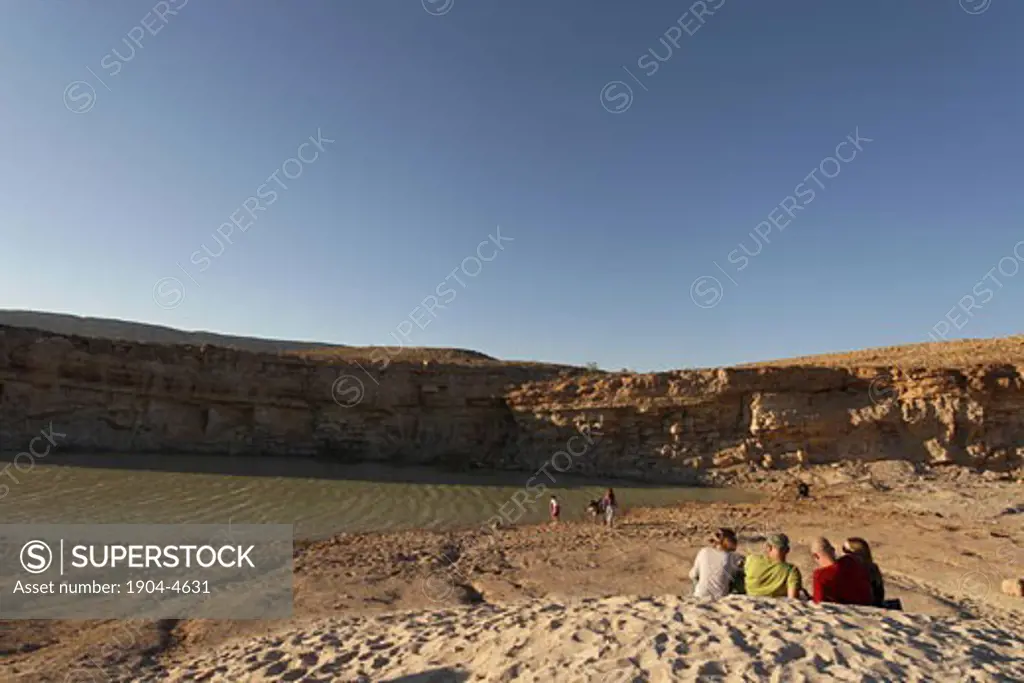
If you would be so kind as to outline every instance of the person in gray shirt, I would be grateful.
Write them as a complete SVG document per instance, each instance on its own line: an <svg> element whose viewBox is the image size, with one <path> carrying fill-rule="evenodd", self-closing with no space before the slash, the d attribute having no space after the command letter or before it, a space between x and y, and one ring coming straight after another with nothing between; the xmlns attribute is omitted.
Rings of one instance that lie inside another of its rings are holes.
<svg viewBox="0 0 1024 683"><path fill-rule="evenodd" d="M688 577L695 583L694 596L701 598L718 599L728 594L737 584L737 577L743 577L743 556L736 552L738 543L735 532L731 529L723 528L717 530L709 546L701 549L698 553Z"/></svg>

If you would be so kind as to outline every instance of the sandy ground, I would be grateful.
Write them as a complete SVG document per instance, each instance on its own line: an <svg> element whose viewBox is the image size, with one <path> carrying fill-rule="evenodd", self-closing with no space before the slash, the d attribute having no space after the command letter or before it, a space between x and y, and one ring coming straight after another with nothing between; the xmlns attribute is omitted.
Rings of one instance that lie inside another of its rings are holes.
<svg viewBox="0 0 1024 683"><path fill-rule="evenodd" d="M1024 515L1009 512L1024 504L1024 486L1015 480L951 469L917 475L905 464L881 463L867 467L820 468L802 475L812 483L812 500L795 502L788 475L763 474L750 483L770 492L757 504L690 504L654 510L628 510L614 530L584 523L507 529L493 535L478 531L343 535L301 548L296 554L295 614L292 620L272 622L168 621L156 623L106 622L7 622L0 625L0 681L188 680L189 670L200 680L429 680L618 681L611 673L625 669L623 680L843 680L872 681L947 679L985 681L1024 680L1024 600L1000 593L1002 579L1024 575ZM886 578L888 595L904 600L905 613L734 598L711 606L690 601L687 573L695 554L718 525L739 530L742 552L758 551L765 532L784 530L795 543L792 559L810 579L809 542L822 533L838 544L848 535L867 537ZM401 678L434 670L439 677ZM560 666L577 678L551 673Z"/></svg>
<svg viewBox="0 0 1024 683"><path fill-rule="evenodd" d="M622 683L633 681L745 681L823 679L845 681L1014 681L1024 676L1024 637L990 623L953 620L860 608L844 608L733 596L714 603L679 596L624 597L540 600L519 604L408 612L369 618L333 618L320 620L264 638L234 643L171 668L170 681L359 681L576 681Z"/></svg>

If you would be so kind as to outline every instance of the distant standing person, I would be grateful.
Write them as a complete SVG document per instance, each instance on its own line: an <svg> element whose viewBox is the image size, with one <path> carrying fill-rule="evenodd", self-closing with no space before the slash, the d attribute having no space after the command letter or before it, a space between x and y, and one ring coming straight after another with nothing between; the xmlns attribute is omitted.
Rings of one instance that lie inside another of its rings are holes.
<svg viewBox="0 0 1024 683"><path fill-rule="evenodd" d="M560 516L560 505L556 497L552 496L550 500L549 507L550 515L552 523L558 523Z"/></svg>
<svg viewBox="0 0 1024 683"><path fill-rule="evenodd" d="M689 575L690 580L695 582L694 597L717 599L728 595L737 575L741 573L744 560L743 556L736 552L737 546L737 538L733 529L721 528L716 531L709 547L702 548L697 555Z"/></svg>
<svg viewBox="0 0 1024 683"><path fill-rule="evenodd" d="M616 508L616 500L614 492L612 488L608 488L606 493L602 501L603 505L606 525L610 528L613 524Z"/></svg>
<svg viewBox="0 0 1024 683"><path fill-rule="evenodd" d="M784 597L804 599L805 592L802 586L802 578L799 569L786 561L790 548L790 542L785 534L777 533L769 535L763 554L755 554L746 558L744 563L745 575L745 591L747 595L758 597Z"/></svg>

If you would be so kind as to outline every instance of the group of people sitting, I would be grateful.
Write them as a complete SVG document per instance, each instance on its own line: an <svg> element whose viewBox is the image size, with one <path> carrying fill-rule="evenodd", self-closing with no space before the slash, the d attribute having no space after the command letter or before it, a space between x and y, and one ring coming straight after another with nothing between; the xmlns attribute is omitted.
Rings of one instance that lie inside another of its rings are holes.
<svg viewBox="0 0 1024 683"><path fill-rule="evenodd" d="M817 566L813 574L813 595L804 590L800 569L786 561L790 551L790 541L784 533L776 533L768 536L763 552L745 557L737 552L737 538L733 529L717 529L710 546L699 551L689 575L695 585L694 596L715 599L730 593L736 593L762 597L784 597L821 602L893 608L900 608L899 601L885 600L883 576L873 560L869 544L863 538L849 538L843 546L842 555L838 555L833 545L825 538L817 538L812 545L811 552Z"/></svg>

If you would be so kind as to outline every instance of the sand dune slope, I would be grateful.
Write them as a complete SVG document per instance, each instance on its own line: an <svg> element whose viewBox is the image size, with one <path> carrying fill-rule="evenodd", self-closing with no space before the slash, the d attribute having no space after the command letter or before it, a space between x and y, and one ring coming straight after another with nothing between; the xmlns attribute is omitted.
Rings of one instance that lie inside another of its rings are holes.
<svg viewBox="0 0 1024 683"><path fill-rule="evenodd" d="M904 613L733 597L712 604L668 595L664 597L586 599L562 603L548 600L516 605L395 613L376 617L321 620L256 640L236 643L160 672L162 680L254 681L587 681L609 683L640 681L964 681L1024 681L1024 635L985 621L947 620ZM156 672L140 680L158 680Z"/></svg>

